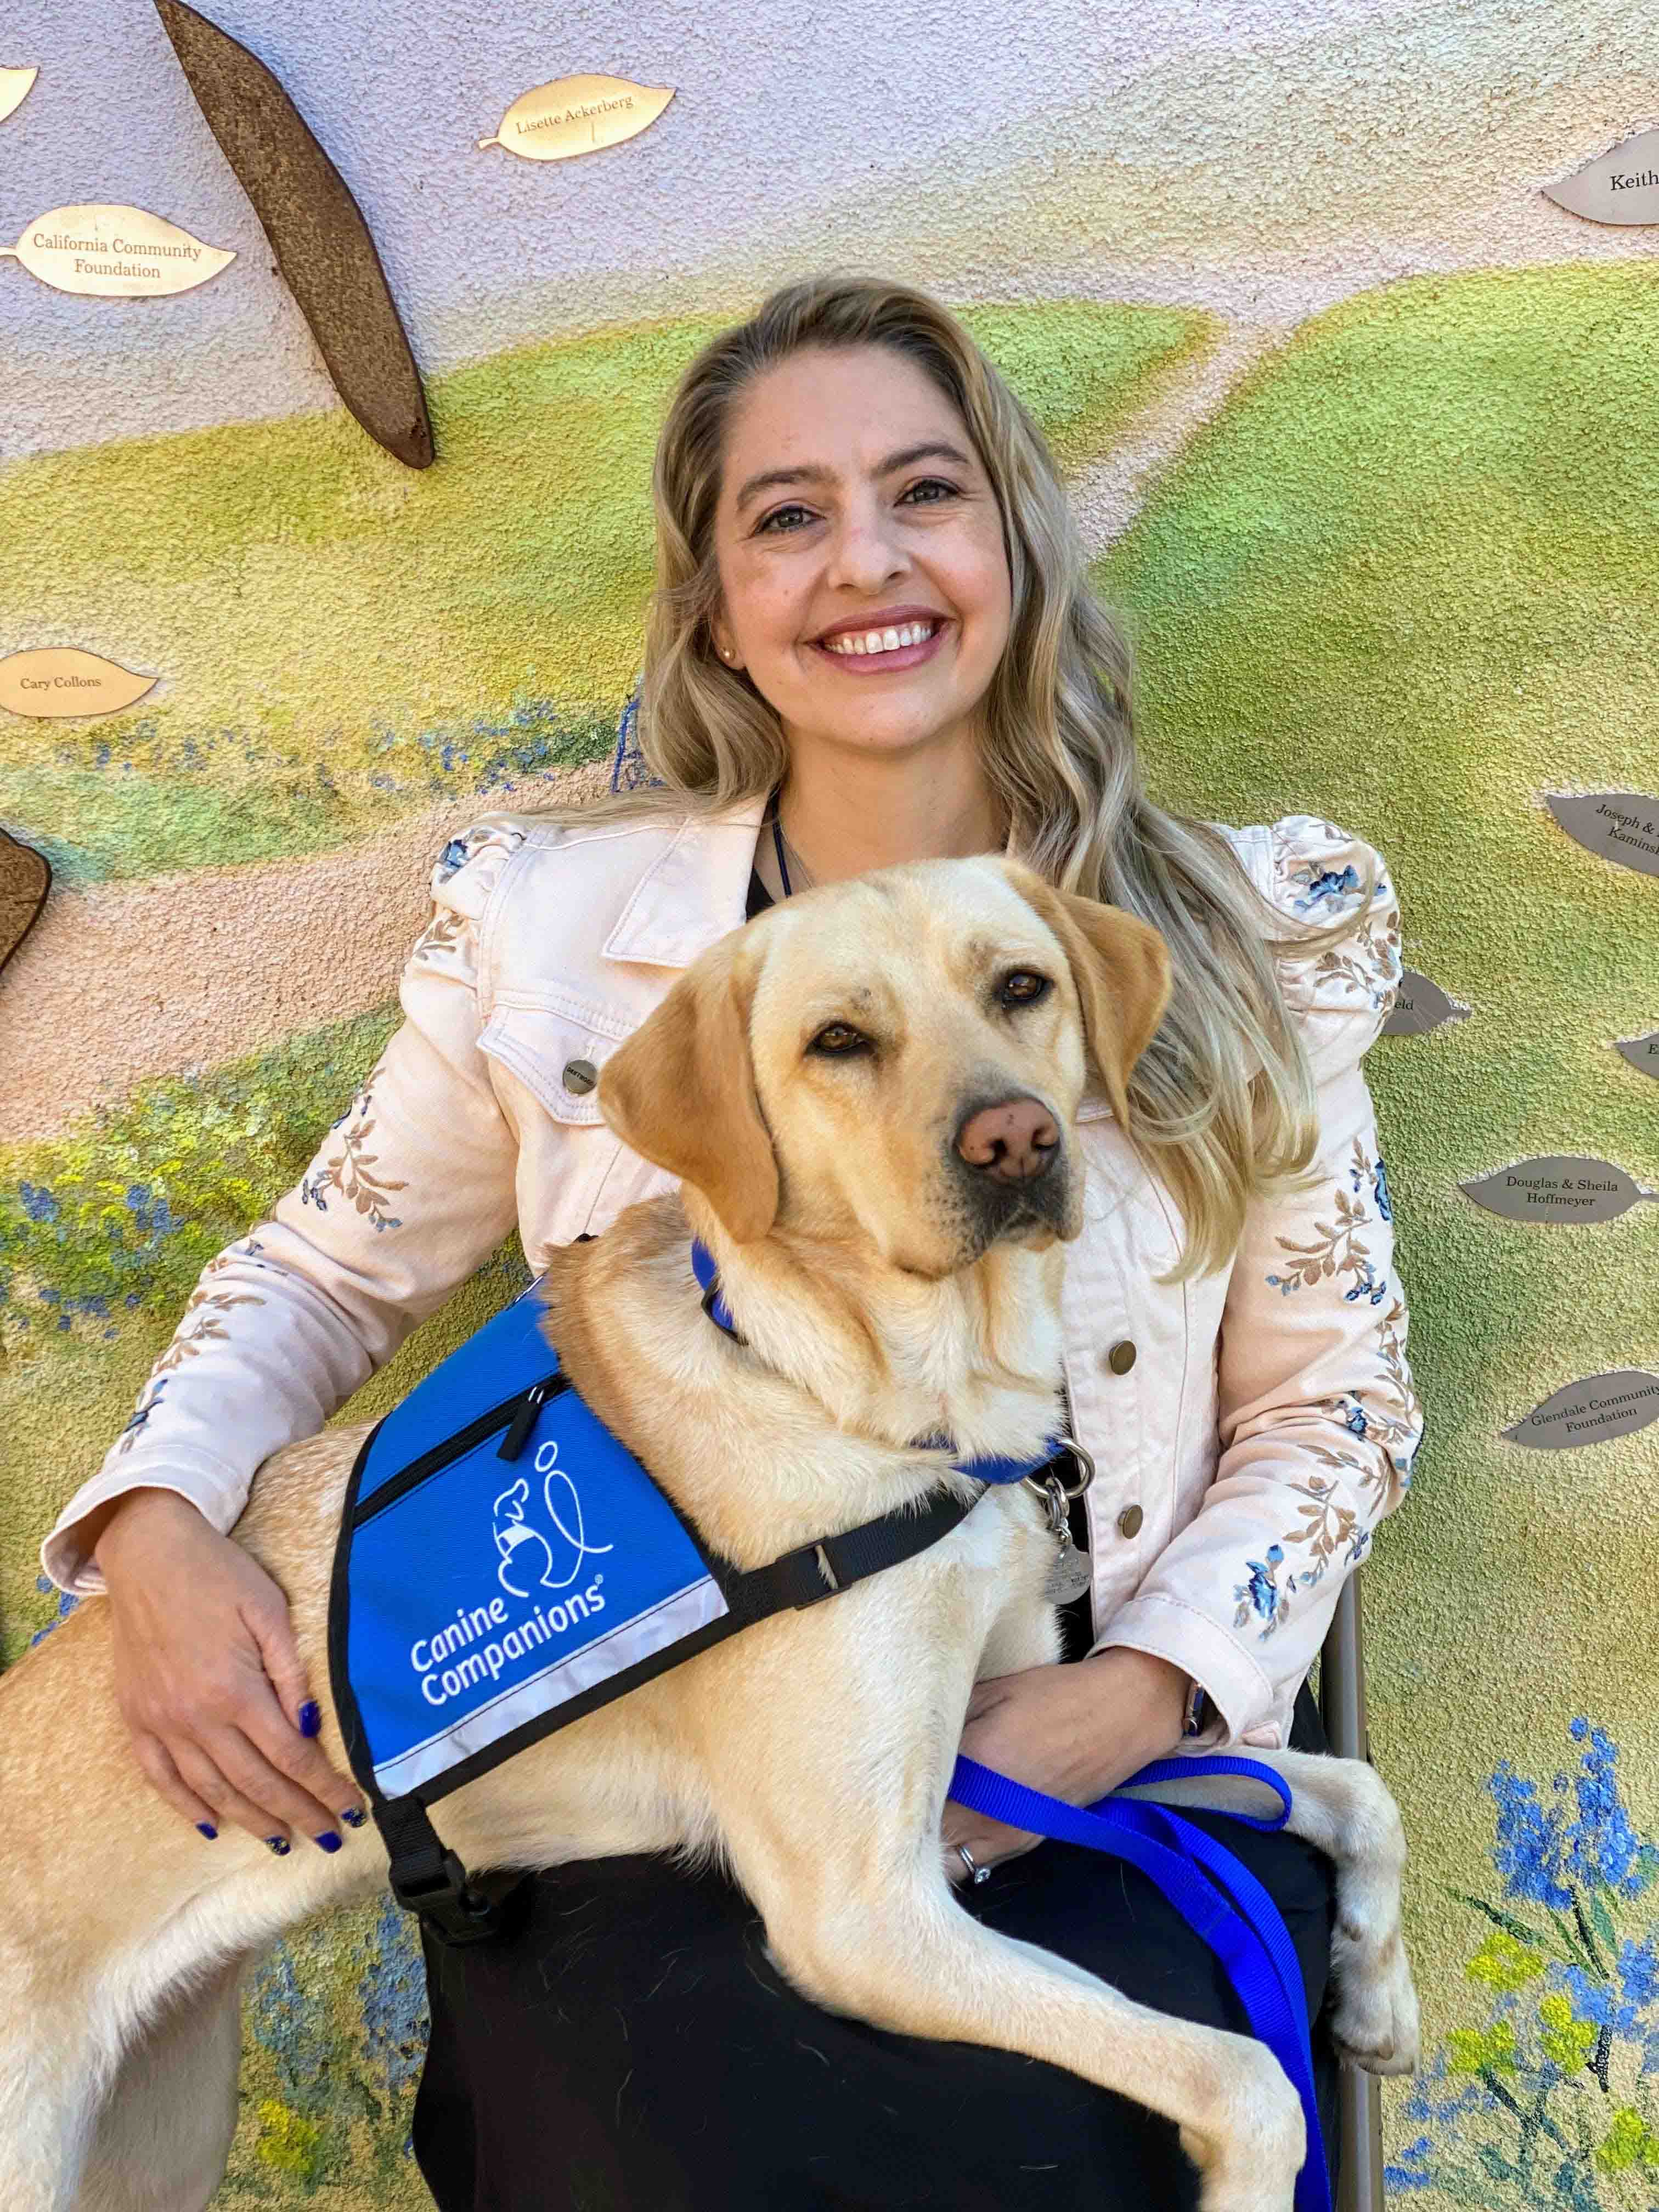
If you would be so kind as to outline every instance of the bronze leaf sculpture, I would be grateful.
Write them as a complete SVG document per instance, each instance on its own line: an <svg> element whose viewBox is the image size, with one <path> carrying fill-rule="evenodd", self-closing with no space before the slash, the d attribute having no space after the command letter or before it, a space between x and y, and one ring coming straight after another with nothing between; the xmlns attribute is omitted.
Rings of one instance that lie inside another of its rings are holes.
<svg viewBox="0 0 1659 2212"><path fill-rule="evenodd" d="M165 28L209 126L246 192L276 256L277 268L315 337L331 379L349 410L372 437L410 468L425 468L434 459L433 435L421 380L368 226L349 190L276 79L264 64L184 0L155 0Z"/></svg>
<svg viewBox="0 0 1659 2212"><path fill-rule="evenodd" d="M19 947L44 907L52 880L52 869L43 855L0 830L0 969Z"/></svg>

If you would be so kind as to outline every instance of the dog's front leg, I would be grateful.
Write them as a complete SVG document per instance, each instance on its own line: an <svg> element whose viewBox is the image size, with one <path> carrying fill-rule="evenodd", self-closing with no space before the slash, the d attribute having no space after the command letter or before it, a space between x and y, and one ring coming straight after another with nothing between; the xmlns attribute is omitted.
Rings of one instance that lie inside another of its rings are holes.
<svg viewBox="0 0 1659 2212"><path fill-rule="evenodd" d="M761 1907L779 1968L815 2002L899 2033L1005 2048L1060 2065L1171 2118L1201 2176L1201 2212L1290 2212L1307 2142L1300 2103L1287 2077L1264 2044L1178 2020L1137 2004L1070 1962L980 1924L959 1908L938 1864L935 1845L902 1866L859 1851L798 1864L768 1849L763 1872L741 1844L733 1852L740 1876Z"/></svg>
<svg viewBox="0 0 1659 2212"><path fill-rule="evenodd" d="M1393 1796L1371 1767L1361 1760L1249 1747L1247 1756L1274 1770L1289 1786L1293 1802L1285 1827L1334 1861L1335 1912L1331 1963L1336 1989L1332 2034L1340 2055L1372 2074L1409 2074L1419 2062L1419 2010L1402 1937L1402 1883L1407 1850L1403 1827ZM1264 1786L1246 1780L1200 1778L1132 1792L1177 1807L1212 1806L1256 1814L1270 1808Z"/></svg>

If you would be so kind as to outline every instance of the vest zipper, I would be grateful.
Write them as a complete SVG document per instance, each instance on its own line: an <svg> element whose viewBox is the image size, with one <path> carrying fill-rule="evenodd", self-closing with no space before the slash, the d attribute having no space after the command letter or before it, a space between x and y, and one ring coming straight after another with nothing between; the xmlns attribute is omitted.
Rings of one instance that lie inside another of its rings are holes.
<svg viewBox="0 0 1659 2212"><path fill-rule="evenodd" d="M507 1431L499 1455L508 1460L516 1457L527 1440L542 1406L569 1387L567 1376L556 1370L494 1407L440 1444L431 1448L358 1505L352 1516L352 1528L360 1528L426 1480L504 1427Z"/></svg>

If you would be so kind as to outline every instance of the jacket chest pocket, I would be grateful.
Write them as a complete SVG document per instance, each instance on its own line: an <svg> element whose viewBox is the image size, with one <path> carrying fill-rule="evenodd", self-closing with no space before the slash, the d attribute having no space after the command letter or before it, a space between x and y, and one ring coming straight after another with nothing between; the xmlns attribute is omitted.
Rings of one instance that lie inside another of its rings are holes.
<svg viewBox="0 0 1659 2212"><path fill-rule="evenodd" d="M598 1102L598 1081L606 1060L629 1031L623 1020L593 1011L586 1018L564 1006L541 1002L498 1004L479 1037L479 1049L493 1062L498 1090L512 1107L520 1134L518 1200L521 1239L532 1268L540 1267L548 1250L584 1234L599 1234L623 1206L673 1188L673 1180L623 1146L605 1122Z"/></svg>

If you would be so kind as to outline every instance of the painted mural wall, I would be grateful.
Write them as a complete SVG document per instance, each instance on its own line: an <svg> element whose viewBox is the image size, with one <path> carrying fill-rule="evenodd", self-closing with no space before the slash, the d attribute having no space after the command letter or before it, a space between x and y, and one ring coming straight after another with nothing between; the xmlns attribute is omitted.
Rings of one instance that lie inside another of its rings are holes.
<svg viewBox="0 0 1659 2212"><path fill-rule="evenodd" d="M1592 1160L1659 1189L1659 1057L1615 1048L1659 1030L1659 901L1651 810L1596 853L1561 827L1551 796L1659 793L1659 229L1582 221L1540 191L1659 118L1648 11L1632 0L1238 0L1224 4L762 0L592 0L551 16L491 0L459 10L390 0L217 0L210 13L276 69L366 210L427 382L440 459L416 475L374 447L344 410L147 0L20 1L0 26L0 67L40 72L0 128L0 246L62 206L135 204L237 258L198 289L159 300L73 297L0 258L0 653L75 646L156 680L127 712L58 720L0 711L0 827L51 860L53 890L0 979L0 1565L5 1657L50 1631L64 1607L33 1565L41 1530L118 1432L203 1263L295 1179L386 1036L432 855L476 811L607 784L649 575L647 459L668 389L702 337L784 276L828 266L892 272L957 304L1047 428L1139 659L1144 747L1162 803L1240 823L1322 813L1378 844L1402 895L1406 961L1462 1014L1370 1054L1427 1430L1414 1494L1366 1568L1375 1755L1402 1800L1413 1850L1407 1921L1427 2016L1425 2075L1389 2095L1390 2189L1425 2205L1644 2212L1659 2202L1659 1771L1651 1565L1659 1522L1659 1215L1640 1202L1505 1219L1461 1187L1534 1158ZM243 2117L225 2202L378 2209L423 2202L406 2140L422 2025L417 1959L392 1906L308 1930L264 1963L249 1991ZM479 145L528 87L582 70L675 89L665 112L629 143L550 163ZM524 1278L505 1250L345 1413L380 1408ZM1620 1371L1628 1404L1541 1449L1505 1436L1555 1393Z"/></svg>

